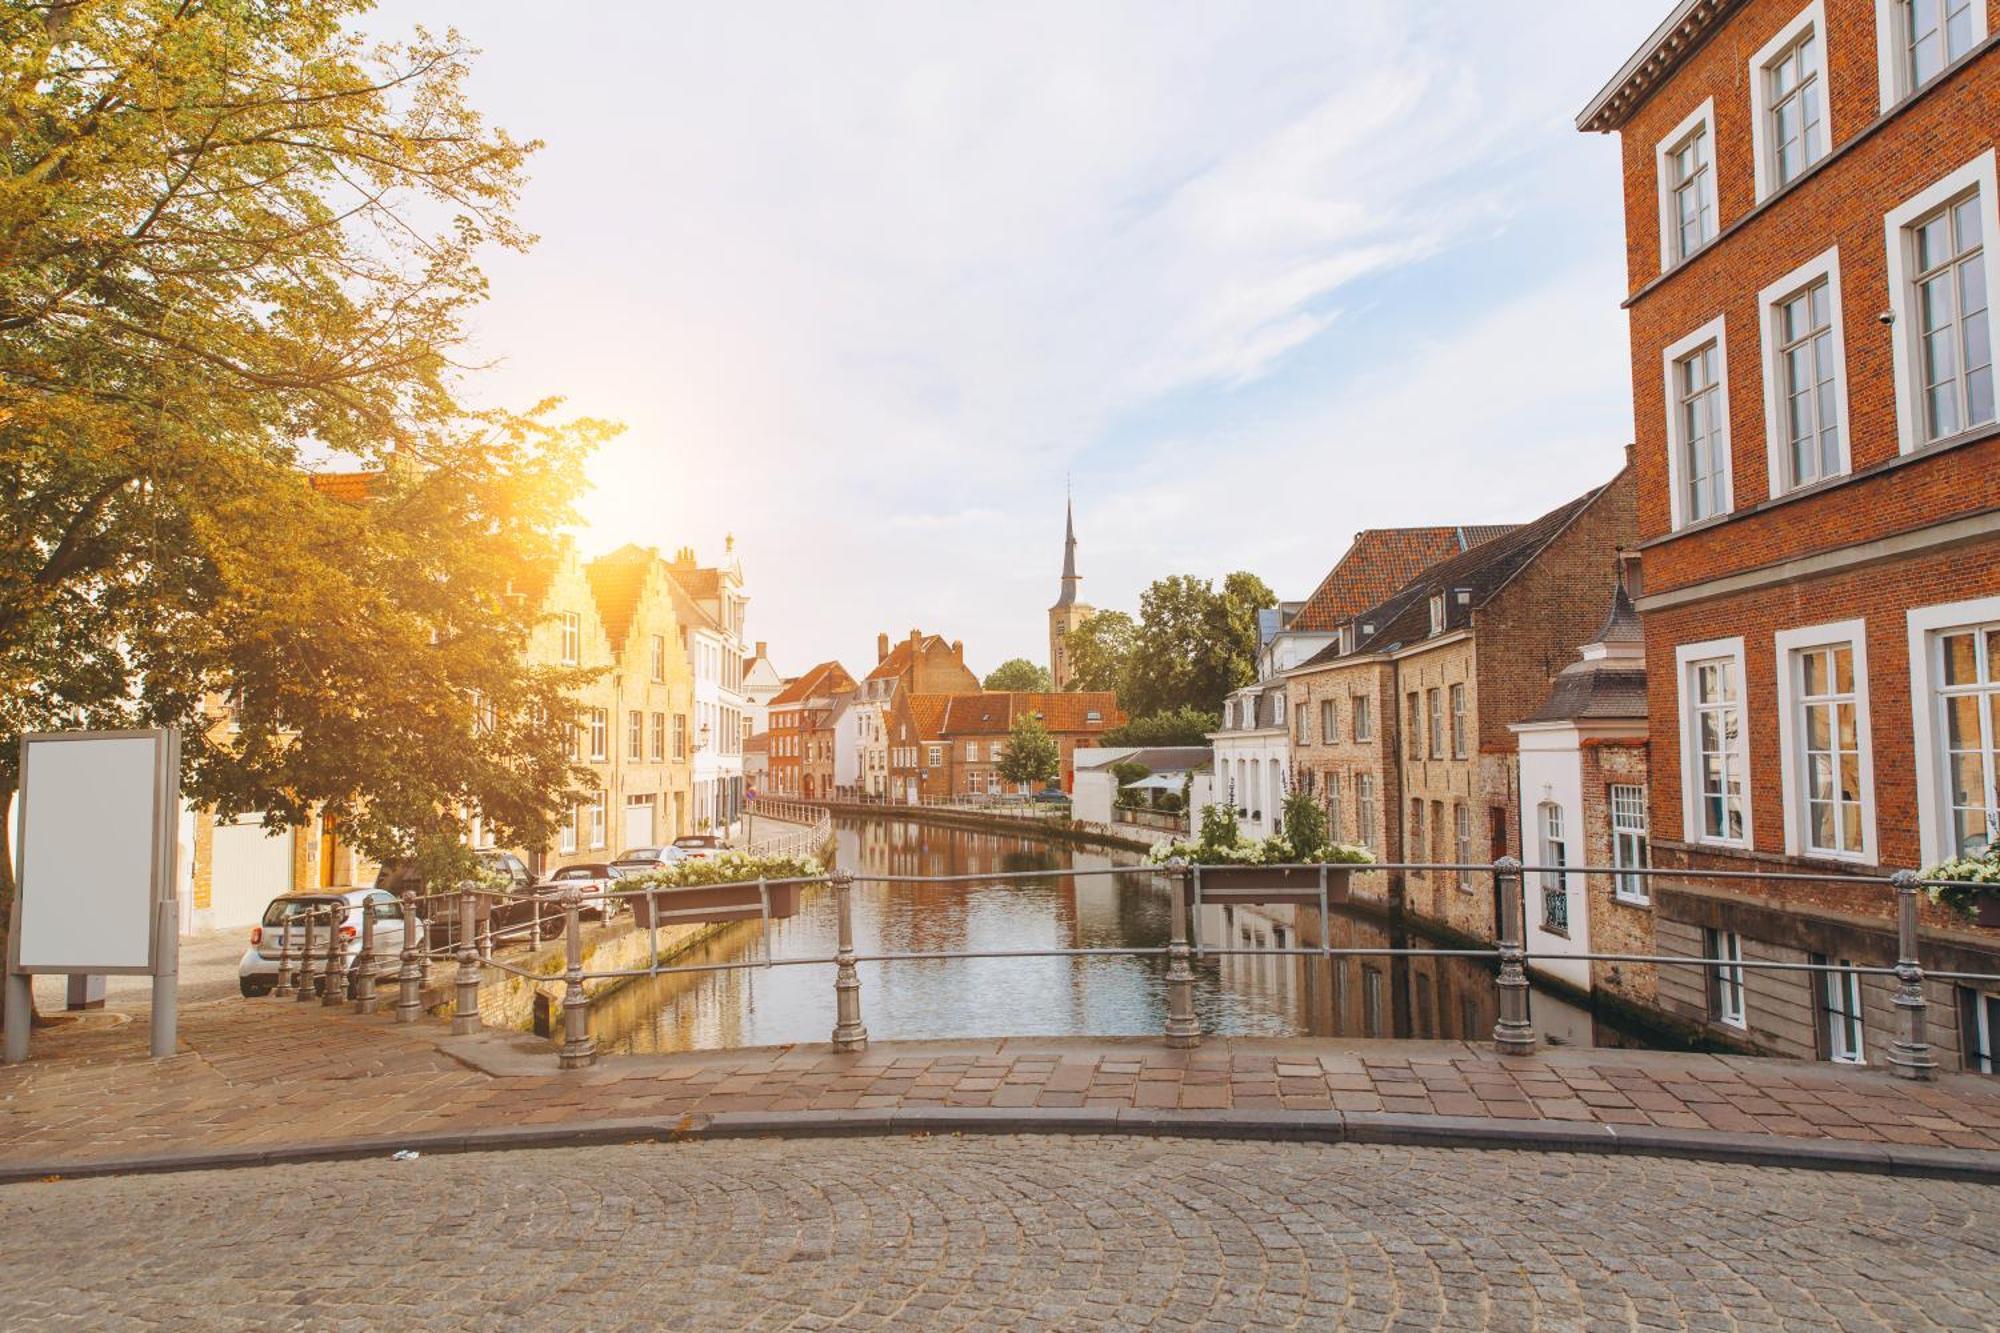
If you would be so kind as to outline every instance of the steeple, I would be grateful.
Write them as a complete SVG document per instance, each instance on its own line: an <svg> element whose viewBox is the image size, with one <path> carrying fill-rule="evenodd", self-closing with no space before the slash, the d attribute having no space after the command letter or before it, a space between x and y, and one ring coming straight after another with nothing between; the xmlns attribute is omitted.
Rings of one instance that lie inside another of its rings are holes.
<svg viewBox="0 0 2000 1333"><path fill-rule="evenodd" d="M1059 607L1070 606L1076 604L1079 579L1076 569L1076 543L1073 518L1073 504L1066 495L1066 531L1060 593L1055 605Z"/></svg>

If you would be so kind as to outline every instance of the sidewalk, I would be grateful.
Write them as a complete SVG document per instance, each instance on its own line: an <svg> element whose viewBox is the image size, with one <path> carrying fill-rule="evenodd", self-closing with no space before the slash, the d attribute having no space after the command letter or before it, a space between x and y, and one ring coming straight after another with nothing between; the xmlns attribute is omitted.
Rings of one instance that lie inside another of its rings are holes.
<svg viewBox="0 0 2000 1333"><path fill-rule="evenodd" d="M37 1033L30 1063L0 1070L0 1174L65 1170L156 1155L334 1151L340 1144L483 1134L485 1142L634 1137L659 1131L860 1132L919 1127L1204 1130L1399 1140L1506 1142L1576 1148L1697 1151L1703 1142L1744 1160L1761 1144L1888 1170L1884 1149L1934 1150L1976 1173L2000 1173L2000 1083L1956 1074L1927 1085L1821 1064L1635 1051L1557 1050L1511 1059L1471 1043L1213 1039L1193 1052L1168 1051L1156 1039L1027 1039L877 1044L858 1056L812 1047L607 1058L588 1071L557 1072L552 1045L510 1033L454 1039L432 1019L411 1026L279 998L191 1004L183 1013L182 1054L158 1063L145 1058L146 1024L121 1012Z"/></svg>

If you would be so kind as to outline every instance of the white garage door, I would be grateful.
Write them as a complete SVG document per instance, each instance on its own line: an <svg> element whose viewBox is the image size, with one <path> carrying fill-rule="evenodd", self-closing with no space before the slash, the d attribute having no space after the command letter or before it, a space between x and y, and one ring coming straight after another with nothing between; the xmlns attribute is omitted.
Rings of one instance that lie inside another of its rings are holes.
<svg viewBox="0 0 2000 1333"><path fill-rule="evenodd" d="M654 804L651 797L642 799L629 798L625 811L624 838L622 848L636 848L656 845L654 841Z"/></svg>
<svg viewBox="0 0 2000 1333"><path fill-rule="evenodd" d="M269 900L292 889L293 835L289 830L270 837L259 824L260 815L248 815L235 822L216 826L214 833L210 923L215 927L248 926L259 921Z"/></svg>

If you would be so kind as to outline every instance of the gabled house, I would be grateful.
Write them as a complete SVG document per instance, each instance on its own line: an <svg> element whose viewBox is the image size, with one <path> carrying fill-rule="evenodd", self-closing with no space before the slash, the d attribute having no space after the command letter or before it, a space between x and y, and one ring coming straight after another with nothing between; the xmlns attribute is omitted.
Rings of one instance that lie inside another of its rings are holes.
<svg viewBox="0 0 2000 1333"><path fill-rule="evenodd" d="M769 702L770 764L770 795L809 800L830 798L834 793L834 711L840 700L856 691L856 682L838 661L827 661L805 671Z"/></svg>
<svg viewBox="0 0 2000 1333"><path fill-rule="evenodd" d="M997 769L1015 723L1028 715L1037 718L1057 744L1060 768L1057 782L1066 793L1073 785L1076 748L1093 745L1104 732L1123 725L1126 719L1111 691L1073 691L1069 692L995 692L950 696L938 725L938 737L944 742L948 791L958 795L991 795L1030 792L1030 784L1008 783Z"/></svg>
<svg viewBox="0 0 2000 1333"><path fill-rule="evenodd" d="M616 850L652 846L688 831L692 794L692 765L687 739L693 700L693 672L682 641L673 583L655 550L628 545L587 565L585 571L613 657L609 686L614 768L609 799Z"/></svg>

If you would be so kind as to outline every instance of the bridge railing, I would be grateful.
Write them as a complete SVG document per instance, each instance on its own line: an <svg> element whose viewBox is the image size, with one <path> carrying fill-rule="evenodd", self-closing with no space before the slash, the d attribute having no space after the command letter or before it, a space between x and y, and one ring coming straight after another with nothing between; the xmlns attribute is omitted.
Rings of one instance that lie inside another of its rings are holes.
<svg viewBox="0 0 2000 1333"><path fill-rule="evenodd" d="M834 974L833 1048L853 1052L866 1047L857 965L1001 958L1116 957L1166 960L1165 1043L1175 1048L1198 1046L1203 1033L1194 1006L1195 962L1211 956L1480 959L1494 963L1498 1018L1491 1039L1502 1055L1531 1055L1540 1045L1529 1011L1528 966L1543 959L1692 968L1727 978L1740 992L1743 973L1755 970L1893 978L1895 1032L1886 1058L1893 1074L1917 1080L1935 1077L1925 982L2000 983L2000 973L1925 970L1920 959L1919 894L1936 884L1906 870L1882 877L1783 872L1529 865L1504 857L1493 863L1270 864L1256 869L1301 876L1282 900L1294 906L1318 906L1321 922L1340 901L1338 879L1355 873L1444 871L1489 876L1500 907L1500 939L1490 947L1334 947L1323 930L1320 944L1276 948L1239 948L1200 941L1194 927L1203 904L1252 901L1259 890L1228 887L1229 873L1243 868L1182 863L972 873L948 876L864 874L838 869L826 875L684 888L641 887L588 894L577 885L533 896L478 887L402 897L403 945L395 975L397 1020L414 1023L424 1012L423 991L431 964L455 963L452 1031L461 1035L481 1028L479 991L488 972L563 985L562 1068L591 1065L598 1057L588 1029L587 982L777 967L832 967ZM1609 951L1530 951L1524 886L1531 873L1548 881L1588 875L1876 885L1893 893L1897 946L1892 966ZM1134 875L1163 881L1172 903L1165 946L1041 947L860 952L855 945L852 898L856 884L971 884ZM836 930L833 954L774 958L767 947L753 959L678 964L660 957L659 926L720 919L758 920L768 941L771 921L792 915L806 889L831 891ZM313 999L316 973L328 1006L352 996L356 1010L372 1011L381 967L373 942L374 913L362 912L363 942L352 965L341 945L305 943L287 993ZM646 967L586 969L579 921L592 906L607 918L626 904L651 936ZM563 966L556 974L501 956L497 946L516 933L541 940L552 929L564 939Z"/></svg>

